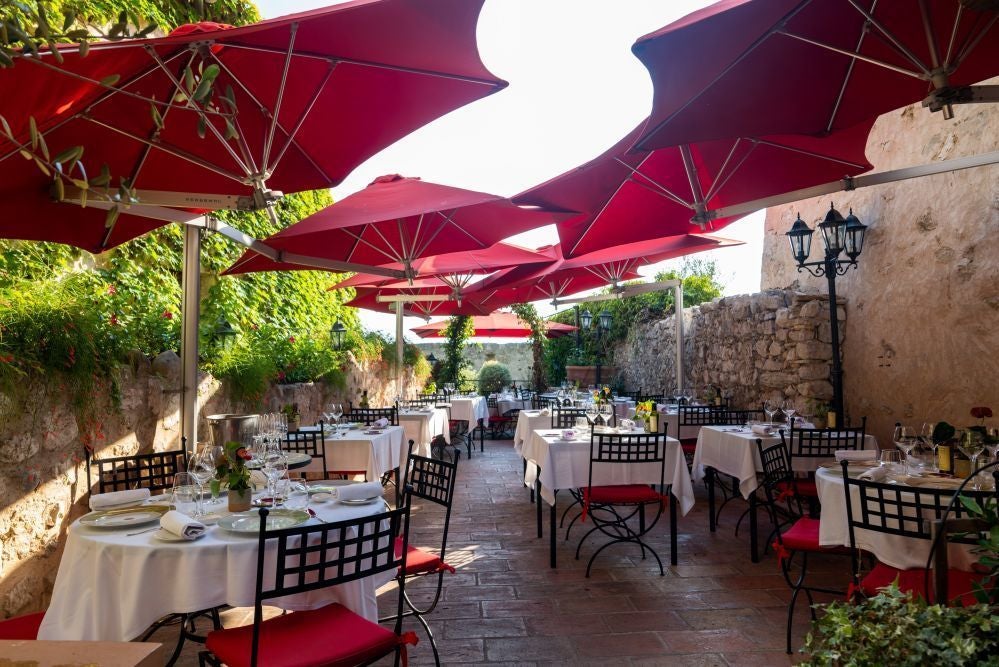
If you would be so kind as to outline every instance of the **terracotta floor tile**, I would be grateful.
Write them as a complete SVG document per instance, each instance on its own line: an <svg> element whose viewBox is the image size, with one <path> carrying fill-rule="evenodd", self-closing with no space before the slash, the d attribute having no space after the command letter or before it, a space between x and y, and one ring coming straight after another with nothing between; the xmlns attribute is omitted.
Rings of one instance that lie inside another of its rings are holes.
<svg viewBox="0 0 999 667"><path fill-rule="evenodd" d="M669 631L659 633L660 637L664 640L669 651L678 653L715 652L722 650L734 651L754 649L758 647L739 630L724 629L722 630L680 631Z"/></svg>
<svg viewBox="0 0 999 667"><path fill-rule="evenodd" d="M661 639L654 632L630 632L598 635L589 635L574 637L572 641L580 658L605 658L616 662L626 657L643 656L657 656L663 654L665 647Z"/></svg>

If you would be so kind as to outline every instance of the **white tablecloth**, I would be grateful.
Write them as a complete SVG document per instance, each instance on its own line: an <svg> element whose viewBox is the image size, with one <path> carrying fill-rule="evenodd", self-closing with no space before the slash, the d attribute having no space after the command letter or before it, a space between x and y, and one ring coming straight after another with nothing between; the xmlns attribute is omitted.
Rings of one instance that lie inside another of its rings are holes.
<svg viewBox="0 0 999 667"><path fill-rule="evenodd" d="M480 396L472 397L453 397L450 399L451 411L451 419L468 421L469 429L474 429L479 419L487 421L489 416L487 403L484 397Z"/></svg>
<svg viewBox="0 0 999 667"><path fill-rule="evenodd" d="M398 416L400 424L404 430L404 446L411 438L416 444L413 452L422 456L430 456L430 441L437 435L443 435L446 441L450 442L448 418L447 410L443 408L435 408L430 411L402 410Z"/></svg>
<svg viewBox="0 0 999 667"><path fill-rule="evenodd" d="M551 414L549 410L547 414L540 410L522 410L519 414L514 436L514 446L515 450L519 455L523 456L523 450L524 446L533 436L533 432L538 429L550 429L551 425Z"/></svg>
<svg viewBox="0 0 999 667"><path fill-rule="evenodd" d="M534 430L531 440L524 446L523 457L540 467L541 497L550 504L555 504L555 490L585 487L589 482L590 437L566 443L550 429ZM683 454L678 441L672 438L665 438L666 453L665 474L665 484L672 484L672 493L679 501L681 513L685 515L694 504L693 489ZM595 485L613 485L638 483L659 484L659 464L644 463L642 464L599 465L594 469Z"/></svg>
<svg viewBox="0 0 999 667"><path fill-rule="evenodd" d="M755 440L760 437L746 428L734 426L703 426L699 431L696 449L693 460L693 477L696 482L704 478L704 467L709 466L722 473L733 476L740 481L740 490L744 498L748 499L758 486L757 473L762 467ZM816 458L797 457L792 462L794 470L801 472L813 472L822 461ZM877 449L876 439L871 435L866 435L864 449ZM765 446L780 442L779 434L775 432L773 436L761 438Z"/></svg>
<svg viewBox="0 0 999 667"><path fill-rule="evenodd" d="M842 470L838 468L816 470L816 485L822 509L819 533L819 543L824 546L850 546ZM874 554L882 563L901 569L925 568L932 541L885 534L874 531L856 530L857 547ZM960 569L969 570L978 557L971 553L968 546L953 544L948 547L949 566ZM855 510L855 517L859 507L860 498L857 488L852 488L852 500Z"/></svg>
<svg viewBox="0 0 999 667"><path fill-rule="evenodd" d="M368 435L361 430L352 430L347 432L345 440L329 437L325 440L326 464L329 471L365 471L366 478L370 481L377 481L386 473L399 467L401 461L405 461L408 451L408 440L404 437L405 432L402 426L390 426L381 433ZM303 470L313 471L311 467Z"/></svg>
<svg viewBox="0 0 999 667"><path fill-rule="evenodd" d="M684 426L681 433L679 423L679 414L675 410L671 412L666 404L658 404L657 409L659 414L660 432L663 432L664 427L668 426L667 434L671 437L680 439L695 438L698 436L701 425L690 425ZM628 417L633 419L635 414L635 406L629 407Z"/></svg>
<svg viewBox="0 0 999 667"><path fill-rule="evenodd" d="M515 409L523 410L531 408L531 399L517 399L510 397L497 397L497 414L501 416L510 410Z"/></svg>
<svg viewBox="0 0 999 667"><path fill-rule="evenodd" d="M232 533L215 526L208 529L206 536L194 542L166 543L156 540L151 533L127 536L134 529L104 530L85 527L77 522L71 525L53 591L52 599L39 631L38 638L48 640L125 641L134 639L156 620L170 613L193 612L225 604L244 607L254 605L258 536ZM285 609L303 610L316 608L337 601L371 621L378 621L376 589L392 577L389 572L337 586L268 602ZM329 522L347 520L382 512L385 506L381 502L363 506L343 506L334 502L312 505L320 517Z"/></svg>

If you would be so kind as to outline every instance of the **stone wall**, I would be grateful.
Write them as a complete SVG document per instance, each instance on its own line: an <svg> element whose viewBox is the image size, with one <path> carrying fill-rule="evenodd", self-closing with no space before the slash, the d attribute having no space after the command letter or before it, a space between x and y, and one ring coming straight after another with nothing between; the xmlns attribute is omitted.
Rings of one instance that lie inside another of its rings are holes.
<svg viewBox="0 0 999 667"><path fill-rule="evenodd" d="M845 329L848 342L844 352L844 394L848 414L868 417L868 426L881 442L889 441L894 421L910 423L945 420L957 425L971 425L970 408L981 404L999 409L999 166L994 165L857 190L774 208L767 210L762 281L764 287L801 286L826 293L826 281L795 271L784 235L798 212L812 228L825 214L831 202L845 215L850 208L870 228L859 265L837 280L837 294L849 304L850 317ZM877 172L999 150L999 104L955 106L955 120L948 121L915 105L880 117L867 143L867 154ZM812 260L819 259L822 246L818 233L813 241Z"/></svg>
<svg viewBox="0 0 999 667"><path fill-rule="evenodd" d="M831 354L827 296L788 290L770 290L757 294L726 297L685 310L684 335L685 383L693 389L711 384L731 393L733 404L740 407L759 407L766 398L792 399L800 409L807 412L813 403L828 401L832 395L829 374ZM671 391L677 386L675 363L675 318L671 317L637 325L631 329L628 339L614 350L614 359L626 387L653 393ZM837 312L841 321L846 319L846 311L841 305Z"/></svg>
<svg viewBox="0 0 999 667"><path fill-rule="evenodd" d="M496 343L483 343L471 342L466 345L464 356L471 364L471 369L476 373L485 361L493 359L507 366L510 370L513 380L519 385L529 385L532 377L533 359L531 344L526 342ZM419 343L417 345L425 356L432 353L438 359L444 359L444 343Z"/></svg>
<svg viewBox="0 0 999 667"><path fill-rule="evenodd" d="M139 354L123 372L120 408L111 407L106 387L93 397L93 414L104 415L97 420L80 419L71 407L66 389L41 378L27 378L24 391L16 397L0 395L0 618L45 608L50 597L69 523L88 510L83 502L87 489L82 442L93 442L98 456L130 455L141 451L178 449L180 438L178 378L179 361L173 353L165 353L151 363ZM306 423L312 423L325 403L355 401L363 388L368 390L372 405L390 404L397 392L394 370L382 362L365 362L350 358L346 368L347 380L345 390L320 384L273 385L258 406L242 405L232 400L222 383L203 373L198 390L202 415L231 412L254 412L278 409L282 404L297 403ZM407 369L405 383L410 394L423 384ZM207 426L203 419L198 432L207 438Z"/></svg>

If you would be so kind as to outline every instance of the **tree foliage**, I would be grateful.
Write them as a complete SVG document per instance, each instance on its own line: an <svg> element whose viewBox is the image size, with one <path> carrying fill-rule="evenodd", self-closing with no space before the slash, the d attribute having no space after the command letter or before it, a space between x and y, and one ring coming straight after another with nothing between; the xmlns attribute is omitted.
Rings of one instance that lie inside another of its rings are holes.
<svg viewBox="0 0 999 667"><path fill-rule="evenodd" d="M519 319L531 328L529 339L532 347L532 385L536 391L542 391L548 387L547 372L545 361L545 349L547 341L545 321L538 313L534 305L529 304L513 304L512 309Z"/></svg>
<svg viewBox="0 0 999 667"><path fill-rule="evenodd" d="M445 338L444 349L445 357L441 363L437 379L439 382L460 385L462 381L462 371L470 367L470 363L464 356L464 349L466 342L472 335L474 331L471 317L464 315L455 315L450 318L448 324L443 333Z"/></svg>

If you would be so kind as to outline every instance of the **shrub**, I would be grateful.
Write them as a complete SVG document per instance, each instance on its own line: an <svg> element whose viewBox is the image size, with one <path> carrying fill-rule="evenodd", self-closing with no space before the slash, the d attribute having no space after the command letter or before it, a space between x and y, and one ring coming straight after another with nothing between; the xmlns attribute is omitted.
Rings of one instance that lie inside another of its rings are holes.
<svg viewBox="0 0 999 667"><path fill-rule="evenodd" d="M507 366L497 361L487 361L480 369L478 375L478 389L480 394L485 395L499 391L502 387L511 385L512 380L512 376Z"/></svg>

